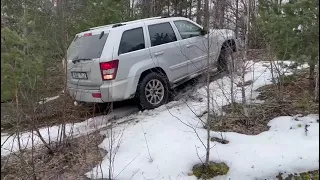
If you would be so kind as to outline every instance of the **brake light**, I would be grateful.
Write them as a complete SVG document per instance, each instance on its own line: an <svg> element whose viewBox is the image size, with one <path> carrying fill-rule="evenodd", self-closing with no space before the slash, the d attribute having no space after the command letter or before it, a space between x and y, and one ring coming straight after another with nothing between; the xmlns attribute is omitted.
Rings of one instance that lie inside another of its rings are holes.
<svg viewBox="0 0 320 180"><path fill-rule="evenodd" d="M114 60L112 61L100 63L100 68L101 72L102 80L111 80L115 79L117 72L119 60Z"/></svg>
<svg viewBox="0 0 320 180"><path fill-rule="evenodd" d="M88 36L92 36L92 33L85 33L84 35L85 37Z"/></svg>
<svg viewBox="0 0 320 180"><path fill-rule="evenodd" d="M101 98L102 97L101 93L92 93L92 97L97 98Z"/></svg>

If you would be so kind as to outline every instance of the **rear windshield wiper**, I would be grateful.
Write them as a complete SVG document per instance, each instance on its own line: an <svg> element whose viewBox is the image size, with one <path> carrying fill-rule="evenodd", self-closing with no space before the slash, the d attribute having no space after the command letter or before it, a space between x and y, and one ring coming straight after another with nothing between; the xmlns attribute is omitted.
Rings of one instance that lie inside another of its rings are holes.
<svg viewBox="0 0 320 180"><path fill-rule="evenodd" d="M82 60L84 61L89 60L93 60L89 58L80 58L78 59L73 59L72 62L74 63L78 61L78 62Z"/></svg>

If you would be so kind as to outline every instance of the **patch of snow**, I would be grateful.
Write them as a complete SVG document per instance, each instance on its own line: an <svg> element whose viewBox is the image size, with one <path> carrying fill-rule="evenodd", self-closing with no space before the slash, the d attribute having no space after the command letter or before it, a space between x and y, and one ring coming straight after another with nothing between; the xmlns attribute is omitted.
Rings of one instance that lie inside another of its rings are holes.
<svg viewBox="0 0 320 180"><path fill-rule="evenodd" d="M8 133L1 133L1 136L8 136Z"/></svg>
<svg viewBox="0 0 320 180"><path fill-rule="evenodd" d="M59 95L57 96L44 98L43 100L38 102L40 104L44 104L51 101L58 99L60 96Z"/></svg>
<svg viewBox="0 0 320 180"><path fill-rule="evenodd" d="M254 81L251 85L245 87L246 99L248 103L257 103L255 102L261 103L261 101L255 99L260 94L256 90L261 87L272 83L272 77L270 69L270 62L257 62L259 63L250 62L248 65L248 73L245 74L245 81ZM210 90L211 94L210 93L211 101L211 108L214 109L217 114L222 114L222 106L227 105L231 103L230 94L231 96L231 83L229 77L224 77L217 80L209 85ZM234 86L234 94L236 102L240 103L242 100L241 87ZM197 107L193 110L198 111L201 111L197 114L202 114L207 108L205 102L200 104L196 102L197 103L192 103L192 106ZM206 87L202 87L194 95L195 97L206 99L207 94ZM241 82L240 77L234 77L235 85ZM291 73L290 69L285 69L288 75ZM278 77L274 73L275 78Z"/></svg>

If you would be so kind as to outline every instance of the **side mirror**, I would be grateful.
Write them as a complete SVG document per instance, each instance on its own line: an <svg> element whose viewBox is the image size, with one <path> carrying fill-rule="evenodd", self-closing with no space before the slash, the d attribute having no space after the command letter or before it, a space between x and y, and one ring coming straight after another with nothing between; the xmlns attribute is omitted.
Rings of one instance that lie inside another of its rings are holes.
<svg viewBox="0 0 320 180"><path fill-rule="evenodd" d="M201 29L200 34L202 35L206 35L208 33L207 30L203 29Z"/></svg>

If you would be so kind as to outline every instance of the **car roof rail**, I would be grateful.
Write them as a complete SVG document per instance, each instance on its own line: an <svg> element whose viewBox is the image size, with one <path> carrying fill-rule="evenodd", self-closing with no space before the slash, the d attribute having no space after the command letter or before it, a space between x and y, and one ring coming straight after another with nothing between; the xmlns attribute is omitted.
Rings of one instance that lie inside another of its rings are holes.
<svg viewBox="0 0 320 180"><path fill-rule="evenodd" d="M118 24L116 24L112 25L112 29L113 28L125 25L126 24L120 23Z"/></svg>
<svg viewBox="0 0 320 180"><path fill-rule="evenodd" d="M164 16L157 16L159 17L155 17L140 19L131 21L119 23L112 24L100 26L91 28L88 29L91 30L98 29L100 28L109 27L113 28L121 26L128 24L140 22L148 20L153 20L155 19L168 18Z"/></svg>

